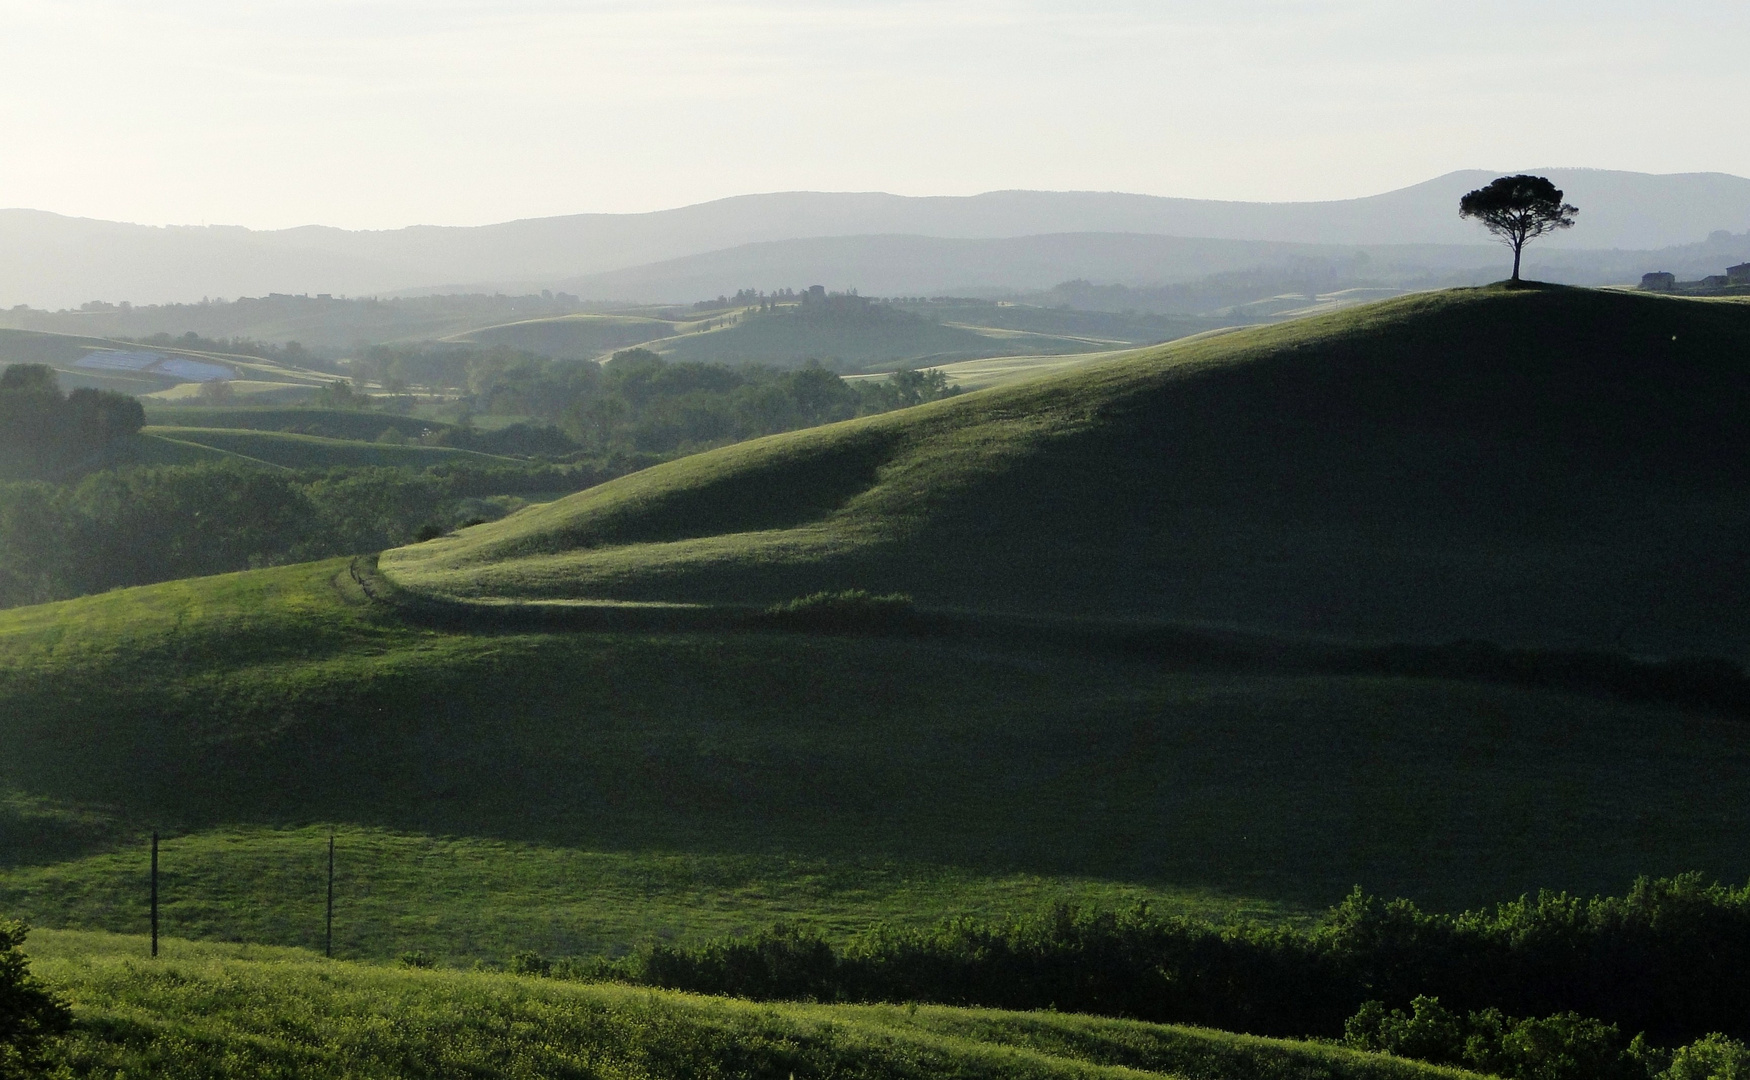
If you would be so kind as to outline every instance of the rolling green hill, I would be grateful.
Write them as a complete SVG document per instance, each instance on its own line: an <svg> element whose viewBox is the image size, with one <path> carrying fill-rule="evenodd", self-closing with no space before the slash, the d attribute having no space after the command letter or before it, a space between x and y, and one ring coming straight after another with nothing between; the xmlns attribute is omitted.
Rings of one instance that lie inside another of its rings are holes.
<svg viewBox="0 0 1750 1080"><path fill-rule="evenodd" d="M343 825L342 940L350 955L385 957L417 947L459 962L530 948L583 955L620 952L651 936L691 940L788 916L851 932L873 921L928 922L954 911L1030 910L1055 899L1290 915L1336 902L1353 884L1454 909L1545 886L1616 892L1637 874L1697 870L1732 881L1750 876L1750 724L1580 694L1439 680L1243 669L1004 641L731 632L548 632L427 626L364 598L342 560L141 587L0 614L0 832L13 867L0 872L0 906L49 926L128 930L141 926L142 829L165 831L169 929L220 938L308 945L316 932L312 821Z"/></svg>
<svg viewBox="0 0 1750 1080"><path fill-rule="evenodd" d="M457 597L560 598L766 603L827 588L909 592L925 607L1189 622L1331 638L1415 641L1481 638L1512 644L1742 657L1750 643L1750 499L1743 435L1750 417L1750 305L1550 288L1461 290L1402 298L1303 321L1171 344L1045 379L822 429L782 435L674 462L434 543L386 554L384 572L407 589Z"/></svg>
<svg viewBox="0 0 1750 1080"><path fill-rule="evenodd" d="M677 331L676 322L639 316L580 314L551 318L526 320L479 328L445 339L488 345L500 345L558 359L594 359L615 351L669 336Z"/></svg>
<svg viewBox="0 0 1750 1080"><path fill-rule="evenodd" d="M320 939L319 853L331 827L341 842L337 939L346 957L386 959L417 948L454 967L531 948L552 955L617 955L650 940L690 941L788 918L842 940L870 925L1031 910L1058 900L1299 921L1359 886L1450 910L1545 887L1619 892L1639 873L1750 878L1750 724L1718 714L1550 687L1283 662L1309 636L1441 639L1469 634L1542 645L1741 652L1742 438L1750 307L1578 290L1475 291L1409 298L1311 321L1168 346L1041 380L683 459L506 519L371 560L313 563L155 585L0 612L0 909L54 929L139 931L145 832L163 832L167 931L192 937L310 947ZM921 620L875 633L827 632L734 614L821 587L912 591ZM137 991L69 958L59 972L99 1011ZM1244 652L1240 634L1160 630L1174 620L1287 631L1280 652ZM1111 626L1140 627L1172 647L1129 649ZM246 1022L205 1029L216 1047Z"/></svg>
<svg viewBox="0 0 1750 1080"><path fill-rule="evenodd" d="M57 1055L77 1075L150 1076L172 1080L221 1076L376 1077L493 1076L542 1079L608 1076L630 1080L692 1080L699 1077L831 1076L878 1080L1003 1078L1007 1080L1141 1080L1165 1076L1233 1080L1461 1080L1476 1074L1312 1043L1238 1036L1201 1029L1050 1014L925 1007L756 1004L610 985L584 985L500 974L396 970L328 961L303 951L168 942L159 961L148 961L142 938L39 932L29 942L35 968L67 992L81 1022Z"/></svg>

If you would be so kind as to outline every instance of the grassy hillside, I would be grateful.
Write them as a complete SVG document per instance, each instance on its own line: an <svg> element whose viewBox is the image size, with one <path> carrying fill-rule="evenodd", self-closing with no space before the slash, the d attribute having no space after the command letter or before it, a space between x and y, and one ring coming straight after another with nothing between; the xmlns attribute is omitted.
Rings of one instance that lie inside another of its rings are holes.
<svg viewBox="0 0 1750 1080"><path fill-rule="evenodd" d="M237 450L224 449L178 438L162 429L153 432L143 431L112 450L112 458L116 464L146 465L184 465L223 461L241 461L259 464L277 464L252 457Z"/></svg>
<svg viewBox="0 0 1750 1080"><path fill-rule="evenodd" d="M671 463L450 538L384 556L385 572L409 589L453 596L762 602L849 586L913 594L923 606L1184 621L1335 638L1438 640L1467 637L1533 645L1741 657L1750 646L1750 491L1742 437L1750 415L1750 306L1588 290L1491 288L1409 296L1321 317L1163 346L1118 361L885 416L774 437Z"/></svg>
<svg viewBox="0 0 1750 1080"><path fill-rule="evenodd" d="M139 927L142 830L166 831L167 925L211 937L310 943L316 821L342 825L342 940L351 955L386 957L413 946L461 961L527 947L559 953L617 952L651 936L687 939L799 916L846 934L873 920L931 921L953 910L1031 909L1058 898L1285 915L1333 903L1354 884L1452 909L1546 886L1617 892L1635 875L1696 869L1731 881L1750 877L1750 725L1579 695L1434 680L1240 671L1029 647L1024 643L731 632L607 633L434 630L368 603L339 561L141 587L0 614L0 836L12 867L0 872L0 909L33 915L43 926Z"/></svg>
<svg viewBox="0 0 1750 1080"><path fill-rule="evenodd" d="M1619 892L1639 873L1750 878L1750 724L1547 688L1232 661L1203 637L1178 650L1128 653L1062 634L1078 615L1195 619L1302 631L1722 651L1739 648L1743 500L1744 306L1565 290L1456 293L1408 299L1292 327L1237 332L887 416L763 440L661 466L566 500L384 557L402 588L471 597L606 597L756 603L826 587L908 588L927 607L974 609L967 634L863 635L641 625L608 606L588 631L475 609L447 617L369 599L345 560L187 580L0 613L0 908L57 928L132 930L141 926L142 834L164 832L166 927L186 936L310 946L318 929L317 861L329 826L341 839L339 938L346 956L384 958L417 947L456 965L532 947L549 955L618 953L651 938L690 941L787 917L844 937L879 919L917 925L960 911L997 914L1063 899L1300 919L1360 886L1451 910L1543 887Z"/></svg>
<svg viewBox="0 0 1750 1080"><path fill-rule="evenodd" d="M957 916L999 919L1065 902L1120 909L1146 900L1157 909L1214 918L1298 918L1294 908L1212 892L1064 875L1011 874L843 852L835 857L701 850L605 850L462 835L437 836L343 825L337 829L336 956L384 960L419 950L444 967L501 961L522 949L553 957L622 956L641 943L656 941L695 945L726 935L754 934L780 921L805 925L842 942L878 923L923 928ZM327 827L223 827L165 837L161 844L161 925L165 933L196 939L321 948ZM38 925L136 932L148 925L147 899L140 886L149 848L147 837L127 834L113 817L69 814L51 805L13 801L6 838L25 841L8 855L38 860L0 869L0 910ZM19 833L34 824L40 841L46 816L60 826L61 849L32 849Z"/></svg>
<svg viewBox="0 0 1750 1080"><path fill-rule="evenodd" d="M438 421L380 412L311 408L282 408L243 406L191 406L168 407L147 403L147 422L152 425L187 428L214 428L292 433L330 438L372 441L388 429L393 429L410 438L416 438L424 431L445 431L453 426Z"/></svg>
<svg viewBox="0 0 1750 1080"><path fill-rule="evenodd" d="M1053 1078L1187 1077L1229 1080L1459 1080L1472 1074L1316 1044L1239 1036L1199 1029L1063 1015L922 1007L763 1005L608 985L575 984L500 974L396 970L333 962L293 950L167 942L159 960L147 960L142 938L38 931L29 942L35 969L67 993L79 1019L74 1035L59 1050L60 1062L74 1076L150 1075L163 1078L284 1076L353 1078L451 1076L660 1078L826 1076L865 1078Z"/></svg>
<svg viewBox="0 0 1750 1080"><path fill-rule="evenodd" d="M676 333L675 322L637 316L581 314L552 318L527 320L474 329L449 339L488 345L500 345L558 359L592 359Z"/></svg>
<svg viewBox="0 0 1750 1080"><path fill-rule="evenodd" d="M1058 352L1099 347L1065 339L1024 334L1000 338L971 329L939 323L893 306L857 303L855 298L835 297L809 304L777 307L764 315L756 310L729 314L736 316L718 329L714 323L648 345L671 360L729 364L758 363L790 368L814 360L850 369L868 369L903 362L920 367L960 359L1009 353Z"/></svg>
<svg viewBox="0 0 1750 1080"><path fill-rule="evenodd" d="M142 430L142 435L211 449L289 468L348 466L408 466L418 468L446 461L466 460L483 463L504 462L515 460L457 448L403 445L271 431L209 427L152 425ZM397 427L384 421L379 431Z"/></svg>

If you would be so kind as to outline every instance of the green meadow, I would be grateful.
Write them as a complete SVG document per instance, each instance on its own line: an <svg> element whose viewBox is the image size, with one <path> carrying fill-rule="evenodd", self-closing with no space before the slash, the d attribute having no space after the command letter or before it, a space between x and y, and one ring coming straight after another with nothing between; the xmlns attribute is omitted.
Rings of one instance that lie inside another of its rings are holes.
<svg viewBox="0 0 1750 1080"><path fill-rule="evenodd" d="M1027 1078L1256 1077L1265 1080L1458 1080L1475 1074L1313 1043L1239 1036L1201 1029L1060 1015L938 1008L749 1003L611 985L584 985L500 974L404 970L325 961L303 950L167 941L158 960L149 960L141 937L38 931L29 943L36 970L65 990L82 1022L56 1051L57 1065L76 1075L182 1078L247 1075L350 1078L459 1076L668 1078L822 1076L884 1078Z"/></svg>
<svg viewBox="0 0 1750 1080"><path fill-rule="evenodd" d="M521 950L559 958L619 957L651 942L686 945L757 932L779 922L810 928L837 941L849 941L875 924L924 928L953 917L1001 918L1062 903L1115 908L1148 901L1154 908L1216 919L1296 917L1290 908L1231 896L1060 875L991 872L897 859L671 850L588 849L476 836L431 836L372 827L226 827L166 836L161 840L161 925L165 933L191 939L323 948L326 840L337 839L335 955L381 961L418 951L446 968L500 963ZM103 821L96 831L100 852L45 865L8 867L0 880L0 909L34 923L127 933L147 926L148 841Z"/></svg>
<svg viewBox="0 0 1750 1080"><path fill-rule="evenodd" d="M629 315L578 314L551 318L525 320L473 329L446 339L492 346L504 346L558 359L599 359L614 352L673 335L681 325L675 321Z"/></svg>
<svg viewBox="0 0 1750 1080"><path fill-rule="evenodd" d="M168 923L220 939L311 943L315 862L325 825L342 829L341 937L351 955L388 957L412 947L461 963L530 948L556 955L615 955L648 940L692 940L788 919L847 936L878 922L927 923L952 914L1030 911L1061 900L1120 907L1142 899L1193 913L1299 919L1336 901L1353 885L1451 910L1546 886L1618 892L1637 874L1697 870L1733 881L1750 875L1742 843L1750 802L1741 783L1750 732L1741 722L1591 695L1445 680L1217 670L1001 642L757 632L586 632L435 628L364 598L342 560L131 589L0 614L6 832L15 838L0 884L6 907L45 925L137 930L142 916L142 833L165 832Z"/></svg>
<svg viewBox="0 0 1750 1080"><path fill-rule="evenodd" d="M442 462L467 461L483 464L508 464L516 459L450 447L393 444L361 440L333 438L285 432L209 427L154 425L142 429L141 437L204 447L218 452L291 468L307 468L375 466L421 468ZM393 429L396 425L383 424L383 430Z"/></svg>
<svg viewBox="0 0 1750 1080"><path fill-rule="evenodd" d="M1742 433L1750 416L1750 306L1582 290L1482 289L1413 296L1305 320L1182 341L914 408L756 440L661 464L496 521L384 553L145 586L0 612L0 912L32 920L35 962L77 1005L82 1025L61 1052L75 1075L513 1075L1182 1076L1406 1076L1439 1070L1325 1047L1052 1014L750 1003L470 971L530 950L549 958L618 957L656 941L685 945L789 922L841 943L871 930L1036 912L1064 903L1305 926L1357 887L1449 912L1547 889L1619 894L1640 874L1750 880L1750 727L1729 708L1632 700L1607 685L1293 662L1309 648L1486 640L1522 649L1743 662L1750 640L1742 564L1750 523ZM384 452L424 449L190 422L159 437L263 460L314 440ZM908 596L906 620L818 622L757 615L766 606L847 589ZM146 835L161 833L165 960L141 959ZM336 837L336 962L319 961L326 839ZM386 967L416 951L443 971Z"/></svg>

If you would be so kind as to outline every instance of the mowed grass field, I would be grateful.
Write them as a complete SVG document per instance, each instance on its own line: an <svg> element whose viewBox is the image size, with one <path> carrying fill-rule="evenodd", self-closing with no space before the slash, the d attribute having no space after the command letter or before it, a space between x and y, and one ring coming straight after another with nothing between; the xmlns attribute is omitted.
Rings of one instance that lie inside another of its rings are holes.
<svg viewBox="0 0 1750 1080"><path fill-rule="evenodd" d="M843 937L879 921L928 923L958 912L999 916L1065 901L1277 919L1314 915L1355 886L1452 910L1544 887L1619 892L1637 875L1697 870L1728 881L1750 877L1750 725L1579 694L1436 680L1222 671L980 640L737 632L607 633L430 629L365 600L340 560L144 587L0 614L0 850L0 908L53 928L140 929L146 830L164 832L166 926L191 936L310 945L319 929L317 879L327 826L340 828L339 940L348 956L384 958L418 947L459 965L529 947L553 955L613 955L650 939L694 940L787 918Z"/></svg>
<svg viewBox="0 0 1750 1080"><path fill-rule="evenodd" d="M1475 637L1512 645L1619 650L1648 655L1750 655L1750 460L1743 452L1750 407L1750 305L1565 288L1424 293L1305 320L1174 343L1059 375L830 427L771 437L667 464L436 542L385 554L381 566L401 586L445 597L770 603L828 588L909 593L924 607L1183 622L1331 639L1426 642Z"/></svg>
<svg viewBox="0 0 1750 1080"><path fill-rule="evenodd" d="M56 1051L57 1063L73 1075L185 1078L244 1075L353 1078L484 1075L520 1078L614 1077L629 1080L685 1080L715 1076L838 1076L876 1080L974 1078L1094 1080L1164 1076L1234 1080L1460 1080L1473 1074L1318 1044L1232 1035L1201 1029L1053 1014L941 1008L750 1003L619 986L578 984L500 974L405 970L328 961L301 950L167 941L158 960L150 960L141 937L38 931L28 943L35 970L64 989L82 1023Z"/></svg>

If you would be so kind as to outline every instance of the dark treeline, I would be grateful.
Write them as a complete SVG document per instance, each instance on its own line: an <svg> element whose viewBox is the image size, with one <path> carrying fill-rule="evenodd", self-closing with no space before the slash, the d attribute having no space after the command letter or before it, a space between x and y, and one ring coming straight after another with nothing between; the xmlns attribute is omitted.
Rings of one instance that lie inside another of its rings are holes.
<svg viewBox="0 0 1750 1080"><path fill-rule="evenodd" d="M1588 899L1549 893L1455 916L1423 913L1412 903L1352 895L1312 929L1245 924L1230 926L1152 913L1144 906L1120 913L1061 908L1046 915L1002 924L959 919L930 930L878 929L840 948L808 933L780 927L755 937L720 941L692 949L660 945L599 972L668 988L762 999L935 1003L1025 1010L1047 1008L1281 1036L1381 1038L1385 1018L1425 995L1457 1015L1494 1010L1500 1017L1541 1018L1595 1043L1605 1027L1613 1056L1631 1049L1620 1033L1642 1033L1652 1045L1677 1046L1718 1032L1742 1040L1750 1027L1750 890L1704 884L1698 874L1637 883L1626 896Z"/></svg>
<svg viewBox="0 0 1750 1080"><path fill-rule="evenodd" d="M620 352L606 363L557 361L503 347L425 345L373 347L358 363L356 374L397 394L415 386L460 390L464 407L473 413L529 417L559 430L580 449L595 452L682 453L771 434L883 412L956 394L939 371L903 371L886 380L847 381L817 364L786 372L765 367L671 362L641 347Z"/></svg>
<svg viewBox="0 0 1750 1080"><path fill-rule="evenodd" d="M0 483L0 608L43 602L121 587L385 549L475 521L493 519L520 504L510 493L576 491L632 469L637 462L491 468L449 465L421 471L402 468L353 468L303 473L227 463L97 471L75 484L35 482Z"/></svg>
<svg viewBox="0 0 1750 1080"><path fill-rule="evenodd" d="M0 477L48 475L100 463L109 447L120 438L137 433L144 424L144 412L138 401L124 394L82 388L63 395L53 371L44 365L18 364L0 370Z"/></svg>

